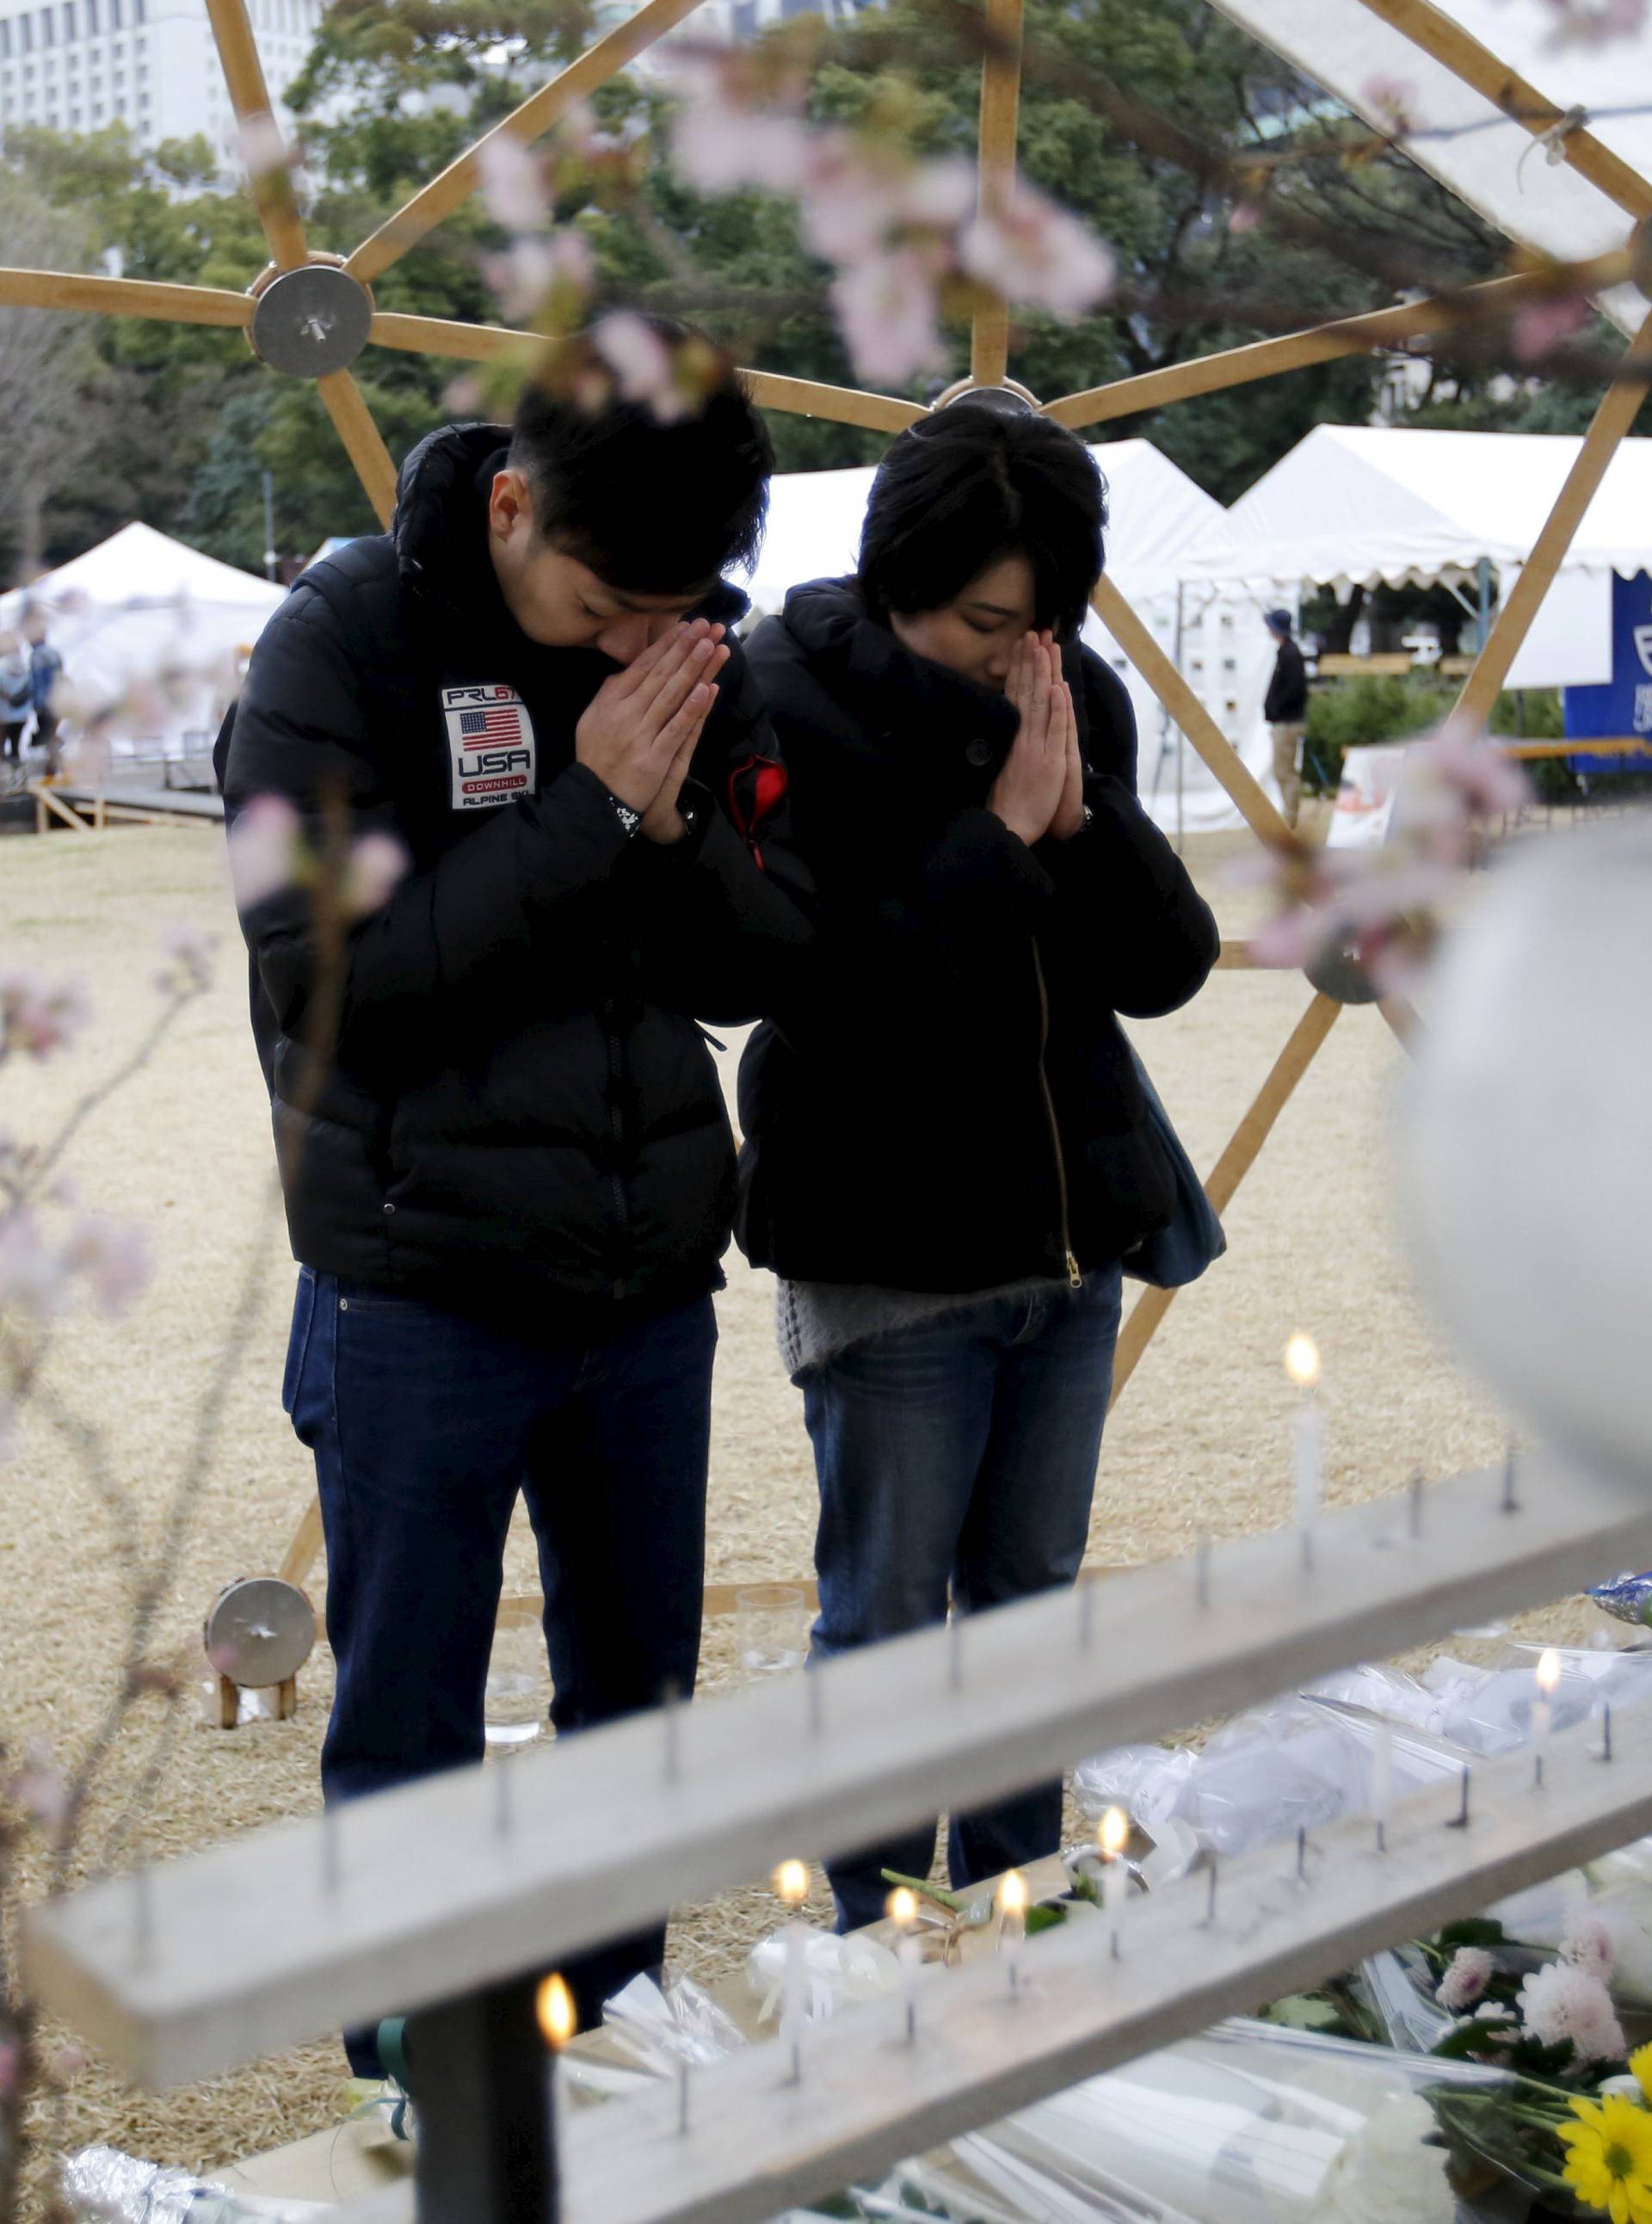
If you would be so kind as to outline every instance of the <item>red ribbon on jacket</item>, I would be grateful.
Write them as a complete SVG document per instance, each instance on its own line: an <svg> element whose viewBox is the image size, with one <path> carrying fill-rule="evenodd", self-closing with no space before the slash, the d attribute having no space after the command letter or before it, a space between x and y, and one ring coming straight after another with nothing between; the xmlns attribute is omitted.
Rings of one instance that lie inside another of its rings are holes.
<svg viewBox="0 0 1652 2224"><path fill-rule="evenodd" d="M731 768L726 787L730 815L760 869L764 868L758 838L761 830L778 809L788 791L788 776L784 766L778 761L753 754Z"/></svg>

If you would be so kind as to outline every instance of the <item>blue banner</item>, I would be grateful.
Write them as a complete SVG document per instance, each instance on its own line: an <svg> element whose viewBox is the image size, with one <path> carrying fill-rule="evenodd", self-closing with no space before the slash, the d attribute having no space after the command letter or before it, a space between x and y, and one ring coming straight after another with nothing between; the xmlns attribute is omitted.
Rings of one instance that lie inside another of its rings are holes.
<svg viewBox="0 0 1652 2224"><path fill-rule="evenodd" d="M1612 576L1612 678L1608 683L1564 688L1564 733L1568 739L1649 737L1649 751L1605 754L1581 752L1569 759L1574 771L1591 774L1652 769L1652 574L1643 572L1628 578Z"/></svg>

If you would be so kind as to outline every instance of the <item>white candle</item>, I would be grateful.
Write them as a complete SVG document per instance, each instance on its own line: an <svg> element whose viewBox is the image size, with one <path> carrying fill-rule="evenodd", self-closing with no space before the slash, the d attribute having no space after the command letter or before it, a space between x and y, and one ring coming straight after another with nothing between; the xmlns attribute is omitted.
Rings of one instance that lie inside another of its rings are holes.
<svg viewBox="0 0 1652 2224"><path fill-rule="evenodd" d="M793 2047L793 2077L801 2077L801 2045L802 2031L807 2020L807 1929L794 1914L807 1900L809 1888L808 1871L800 1860L783 1861L775 1872L773 1886L779 1899L794 1913L782 1935L785 1961L780 2037Z"/></svg>
<svg viewBox="0 0 1652 2224"><path fill-rule="evenodd" d="M1371 1765L1370 1803L1371 1815L1378 1827L1379 1835L1385 1829L1392 1795L1394 1729L1390 1723L1383 1721L1378 1727Z"/></svg>
<svg viewBox="0 0 1652 2224"><path fill-rule="evenodd" d="M1322 1491L1322 1418L1316 1391L1320 1372L1320 1355L1312 1337L1299 1333L1289 1339L1285 1352L1286 1371L1301 1393L1294 1424L1294 1501L1296 1526L1305 1536L1312 1532L1319 1513Z"/></svg>
<svg viewBox="0 0 1652 2224"><path fill-rule="evenodd" d="M1020 1872L1011 1869L1002 1878L997 1896L1000 1916L997 1949L1004 1960L1011 1993L1018 1990L1019 1952L1026 1934L1027 1886Z"/></svg>
<svg viewBox="0 0 1652 2224"><path fill-rule="evenodd" d="M1548 1647L1541 1654L1534 1674L1538 1694L1531 1708L1531 1739L1534 1749L1535 1781L1541 1783L1546 1753L1553 1726L1552 1696L1560 1676L1560 1661L1557 1650Z"/></svg>
<svg viewBox="0 0 1652 2224"><path fill-rule="evenodd" d="M886 1904L888 1915L897 1929L896 1956L900 1969L903 2021L908 2042L915 2038L915 1974L921 1962L921 1949L915 1930L919 1910L916 1896L904 1886L892 1892Z"/></svg>
<svg viewBox="0 0 1652 2224"><path fill-rule="evenodd" d="M1103 1908L1108 1918L1116 1920L1123 1910L1128 1894L1128 1873L1121 1858L1129 1834L1129 1819L1122 1810L1115 1806L1106 1810L1098 1826L1098 1845L1103 1859Z"/></svg>

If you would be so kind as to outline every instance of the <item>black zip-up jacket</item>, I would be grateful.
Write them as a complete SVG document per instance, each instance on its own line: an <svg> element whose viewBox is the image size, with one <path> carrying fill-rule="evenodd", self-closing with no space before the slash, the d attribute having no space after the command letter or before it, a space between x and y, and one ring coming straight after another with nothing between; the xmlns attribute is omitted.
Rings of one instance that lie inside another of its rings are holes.
<svg viewBox="0 0 1652 2224"><path fill-rule="evenodd" d="M243 922L251 951L254 1031L273 1103L294 1252L313 1267L546 1335L590 1340L637 1316L716 1287L735 1200L733 1144L718 1078L696 1017L737 1022L775 1008L789 968L807 949L807 888L786 845L785 776L742 654L731 656L683 799L692 830L674 845L630 837L602 782L573 759L575 723L613 665L597 653L536 647L515 625L498 591L486 544L485 496L509 435L496 427L463 426L432 435L407 459L391 534L360 540L304 574L258 641L244 693L218 748L231 823L252 797L271 791L292 799L314 826L330 787L346 799L352 831L391 831L410 852L408 875L347 942L337 1044L310 1117L295 1120L319 953L308 897L290 888L256 906ZM744 600L724 588L702 607L716 619L737 616Z"/></svg>
<svg viewBox="0 0 1652 2224"><path fill-rule="evenodd" d="M1264 703L1264 719L1269 723L1289 724L1304 721L1307 709L1307 686L1305 661L1295 641L1288 637L1282 639Z"/></svg>
<svg viewBox="0 0 1652 2224"><path fill-rule="evenodd" d="M1123 683L1090 652L1069 647L1063 667L1074 693L1092 825L1073 838L1026 846L984 806L1018 724L1010 703L908 653L887 628L867 616L851 582L820 582L796 589L747 644L788 766L794 840L818 890L820 941L810 985L754 1034L742 1065L741 1245L751 1260L788 1277L951 1294L1110 1264L1170 1218L1174 1186L1115 1014L1161 1014L1191 998L1207 976L1219 947L1214 919L1180 862L1136 801L1134 717Z"/></svg>

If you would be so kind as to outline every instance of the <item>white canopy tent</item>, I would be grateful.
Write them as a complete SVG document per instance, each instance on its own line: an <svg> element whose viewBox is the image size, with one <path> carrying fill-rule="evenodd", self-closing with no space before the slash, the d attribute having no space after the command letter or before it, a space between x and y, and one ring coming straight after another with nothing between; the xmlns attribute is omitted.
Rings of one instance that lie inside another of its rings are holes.
<svg viewBox="0 0 1652 2224"><path fill-rule="evenodd" d="M1294 603L1306 585L1330 585L1343 597L1356 585L1472 582L1484 559L1506 599L1581 445L1572 436L1319 426L1239 500L1185 561L1188 580L1262 609L1273 602ZM1580 524L1558 576L1511 667L1509 685L1536 686L1605 681L1611 671L1611 576L1652 569L1652 439L1623 441Z"/></svg>
<svg viewBox="0 0 1652 2224"><path fill-rule="evenodd" d="M1183 553L1223 518L1222 508L1148 440L1126 439L1092 447L1110 490L1109 572L1167 649L1203 665L1206 628L1213 688L1240 676L1219 673L1218 617L1213 611L1179 616L1179 578ZM754 610L764 615L779 610L790 586L813 578L839 575L853 570L874 466L776 476L771 485L769 532L750 585ZM1131 693L1140 735L1140 782L1144 799L1167 825L1177 819L1177 781L1173 762L1180 753L1180 737L1157 699L1093 615L1085 638L1119 671ZM1197 782L1182 793L1182 814L1187 825L1240 823L1225 793L1210 780L1209 816L1200 814L1207 777L1196 763ZM1259 628L1247 657L1228 650L1252 683L1258 657L1265 672L1271 654ZM1214 693L1211 706L1223 715Z"/></svg>
<svg viewBox="0 0 1652 2224"><path fill-rule="evenodd" d="M1559 259L1584 259L1624 245L1636 181L1652 178L1652 54L1644 29L1598 41L1568 32L1554 0L1434 0L1422 7L1392 0L1212 0L1221 11L1379 130L1394 130L1396 104L1407 118L1402 143L1418 162L1510 237ZM1491 95L1500 89L1517 110L1529 111L1511 73L1585 130L1609 159L1591 164L1592 176L1566 162L1553 162L1524 123L1506 115ZM1626 287L1603 304L1625 330L1634 330L1646 315L1645 300ZM1613 174L1614 156L1633 177Z"/></svg>
<svg viewBox="0 0 1652 2224"><path fill-rule="evenodd" d="M285 597L283 588L212 559L136 521L77 558L0 598L0 632L16 629L28 611L44 617L51 643L62 658L67 686L102 702L114 700L165 667L197 675L161 693L149 686L138 691L139 713L123 721L111 744L115 759L177 760L208 747L228 694L218 676L249 653L269 616Z"/></svg>

